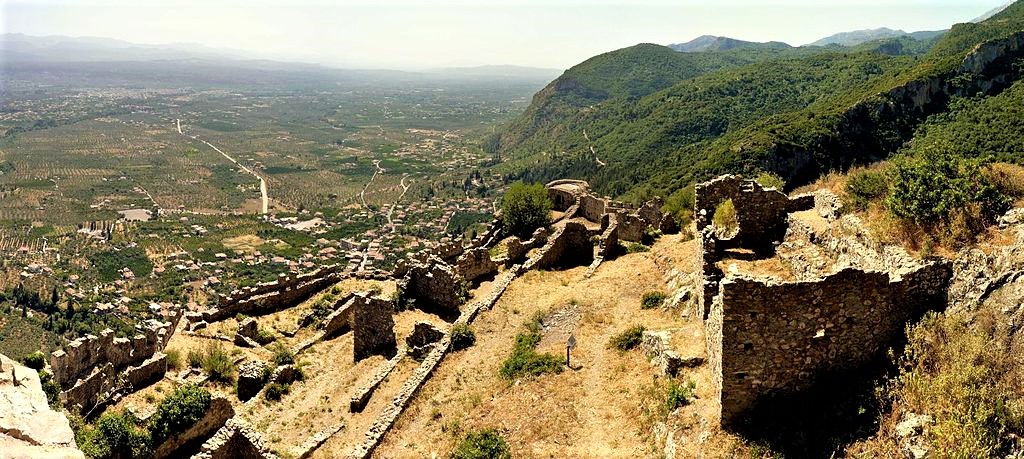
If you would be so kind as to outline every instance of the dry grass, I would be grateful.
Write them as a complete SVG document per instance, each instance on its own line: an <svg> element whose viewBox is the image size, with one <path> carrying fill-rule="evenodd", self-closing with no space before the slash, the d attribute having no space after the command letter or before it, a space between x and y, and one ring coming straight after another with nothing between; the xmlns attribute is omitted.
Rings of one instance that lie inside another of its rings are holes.
<svg viewBox="0 0 1024 459"><path fill-rule="evenodd" d="M448 356L400 419L374 456L379 457L416 457L445 456L465 431L495 427L508 442L514 457L658 457L661 450L650 423L644 423L640 415L646 402L643 395L650 385L655 371L637 351L622 353L607 347L610 338L630 325L642 325L651 330L675 329L674 338L683 342L681 352L703 352L704 340L701 323L680 320L674 313L640 309L641 296L647 291L664 288L663 271L654 263L654 252L627 255L603 264L592 279L583 279L584 268L550 272L530 272L514 282L493 310L482 312L473 325L478 342L472 347ZM512 351L514 335L521 330L521 324L539 310L569 318L558 321L547 333L554 335L543 339L537 350L565 356L564 337L571 332L579 344L572 354L572 369L556 374L505 382L498 375L499 364ZM693 420L713 416L710 374L703 368L688 376L697 381L697 400L674 417L693 425L679 428L692 440L682 457L698 453L699 422ZM682 245L677 236L661 238L654 251L673 253L681 252L677 247L666 248L666 244Z"/></svg>

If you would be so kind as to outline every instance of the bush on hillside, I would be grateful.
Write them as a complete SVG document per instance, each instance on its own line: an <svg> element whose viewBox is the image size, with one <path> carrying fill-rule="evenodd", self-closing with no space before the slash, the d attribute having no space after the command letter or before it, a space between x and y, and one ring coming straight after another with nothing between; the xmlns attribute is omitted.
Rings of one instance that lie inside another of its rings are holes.
<svg viewBox="0 0 1024 459"><path fill-rule="evenodd" d="M609 347L624 352L631 350L640 344L645 327L637 325L630 328L621 333L614 336L610 339Z"/></svg>
<svg viewBox="0 0 1024 459"><path fill-rule="evenodd" d="M994 187L982 172L983 160L965 158L941 149L933 149L916 155L903 155L893 161L892 174L892 190L886 202L893 215L926 225L938 223L958 209L963 209L970 204L978 204L981 217L991 220L1009 208L1009 200Z"/></svg>
<svg viewBox="0 0 1024 459"><path fill-rule="evenodd" d="M172 435L181 433L193 425L204 416L211 403L211 395L207 390L192 384L188 384L179 387L159 403L155 412L148 422L153 445L159 445Z"/></svg>
<svg viewBox="0 0 1024 459"><path fill-rule="evenodd" d="M695 202L695 187L692 185L678 189L666 198L662 211L672 215L681 228L685 228L692 222Z"/></svg>
<svg viewBox="0 0 1024 459"><path fill-rule="evenodd" d="M993 317L997 312L983 311L973 318L967 318L962 314L947 314L930 313L917 324L907 328L908 343L899 361L901 372L882 393L894 406L894 412L910 412L931 416L934 422L923 434L933 451L941 451L944 457L1003 457L1016 442L1014 433L1024 428L1024 407L1019 402L1023 394L1019 382L1022 375L1013 353L1012 333L1006 324Z"/></svg>
<svg viewBox="0 0 1024 459"><path fill-rule="evenodd" d="M512 457L508 446L505 441L495 429L483 429L485 430L475 431L468 433L452 452L450 456L453 459L509 459Z"/></svg>
<svg viewBox="0 0 1024 459"><path fill-rule="evenodd" d="M46 360L44 354L40 351L36 351L32 353L25 356L23 360L23 363L25 366L34 370L42 370L46 364Z"/></svg>
<svg viewBox="0 0 1024 459"><path fill-rule="evenodd" d="M272 350L274 354L273 361L278 366L292 364L294 363L294 355L288 347L282 343L279 342L274 345Z"/></svg>
<svg viewBox="0 0 1024 459"><path fill-rule="evenodd" d="M466 324L461 323L456 325L452 328L451 335L451 343L453 350L458 351L469 347L474 344L476 339L475 334Z"/></svg>
<svg viewBox="0 0 1024 459"><path fill-rule="evenodd" d="M761 172L755 177L754 181L764 188L773 188L783 192L785 181L777 174L770 172Z"/></svg>
<svg viewBox="0 0 1024 459"><path fill-rule="evenodd" d="M522 182L516 182L510 186L501 201L502 219L504 224L511 233L522 238L529 238L535 229L545 226L549 223L552 204L544 186L540 184L532 184L528 185Z"/></svg>
<svg viewBox="0 0 1024 459"><path fill-rule="evenodd" d="M234 382L235 364L229 355L219 343L211 343L202 357L201 364L203 370L207 372L212 380L227 383Z"/></svg>
<svg viewBox="0 0 1024 459"><path fill-rule="evenodd" d="M652 291L644 293L641 304L641 309L651 309L659 307L662 305L667 297L667 295L662 292Z"/></svg>
<svg viewBox="0 0 1024 459"><path fill-rule="evenodd" d="M888 179L884 172L873 170L863 170L850 175L845 187L845 197L844 204L854 211L863 211L867 209L870 203L886 196L889 192L890 187Z"/></svg>
<svg viewBox="0 0 1024 459"><path fill-rule="evenodd" d="M541 339L542 322L544 317L544 312L538 312L525 324L526 332L518 334L515 339L515 343L512 354L503 362L499 372L502 378L509 380L524 376L538 376L549 373L561 373L565 360L548 353L537 353L536 348Z"/></svg>
<svg viewBox="0 0 1024 459"><path fill-rule="evenodd" d="M684 383L681 383L671 378L668 383L666 399L666 409L670 412L679 407L688 405L695 396L696 383L691 378Z"/></svg>
<svg viewBox="0 0 1024 459"><path fill-rule="evenodd" d="M149 432L138 427L134 416L127 412L109 412L104 414L99 418L94 427L82 427L76 437L76 442L81 450L89 457L100 459L129 459L149 457L152 451Z"/></svg>
<svg viewBox="0 0 1024 459"><path fill-rule="evenodd" d="M288 394L290 391L290 385L286 383L284 384L276 383L272 383L268 385L264 395L267 400L278 401L283 397L281 396Z"/></svg>

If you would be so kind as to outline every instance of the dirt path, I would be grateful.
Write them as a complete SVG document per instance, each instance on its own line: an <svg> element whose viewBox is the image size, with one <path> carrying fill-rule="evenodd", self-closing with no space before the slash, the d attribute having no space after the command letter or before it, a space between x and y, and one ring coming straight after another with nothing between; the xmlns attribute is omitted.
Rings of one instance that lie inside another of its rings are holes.
<svg viewBox="0 0 1024 459"><path fill-rule="evenodd" d="M592 278L584 279L585 267L561 271L530 272L515 281L493 310L483 311L472 326L477 336L476 345L448 356L384 440L373 457L445 457L459 438L470 430L495 427L509 443L514 457L656 457L660 454L642 410L656 371L639 352L620 353L607 347L611 337L636 324L655 330L677 329L680 338L698 344L704 343L700 323L681 320L677 312L640 309L641 298L646 291L665 289L664 273L656 264L651 253L627 255L604 263ZM571 332L578 343L572 354L572 368L557 374L506 382L497 373L524 324L537 310L551 313L538 351L565 357L565 340Z"/></svg>
<svg viewBox="0 0 1024 459"><path fill-rule="evenodd" d="M391 229L390 231L393 235L398 229L393 225L392 216L398 204L403 198L407 192L411 185L406 185L405 181L409 174L403 174L400 184L404 191L401 194L391 206L386 216L388 225Z"/></svg>
<svg viewBox="0 0 1024 459"><path fill-rule="evenodd" d="M223 156L237 166L243 171L252 175L259 180L260 184L261 200L261 211L263 215L267 215L269 208L269 194L267 182L264 178L235 159L206 140L201 139L194 135L190 137L205 144ZM185 135L181 130L180 119L176 120L178 131L180 134Z"/></svg>

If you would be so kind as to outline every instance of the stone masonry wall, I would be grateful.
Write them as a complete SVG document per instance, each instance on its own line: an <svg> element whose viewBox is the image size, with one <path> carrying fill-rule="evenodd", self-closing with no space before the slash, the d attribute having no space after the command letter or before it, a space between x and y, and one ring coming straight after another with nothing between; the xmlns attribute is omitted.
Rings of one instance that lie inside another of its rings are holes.
<svg viewBox="0 0 1024 459"><path fill-rule="evenodd" d="M728 426L766 395L799 391L810 387L821 372L854 367L878 355L901 334L907 322L928 310L945 305L945 291L951 272L949 263L936 261L900 276L893 276L888 273L847 268L816 281L794 282L778 282L735 276L724 279L714 300L707 324L708 353L722 407L722 424Z"/></svg>
<svg viewBox="0 0 1024 459"><path fill-rule="evenodd" d="M380 355L393 356L397 349L397 342L394 330L393 309L392 303L387 300L362 294L356 294L353 298L354 303L352 315L353 345L354 360L358 361L373 355Z"/></svg>
<svg viewBox="0 0 1024 459"><path fill-rule="evenodd" d="M342 279L341 275L337 273L336 267L327 267L312 273L283 279L276 283L276 288L268 292L246 297L237 301L229 301L221 304L216 308L208 310L203 313L203 320L207 322L215 322L241 314L252 315L263 315L278 311L293 306Z"/></svg>
<svg viewBox="0 0 1024 459"><path fill-rule="evenodd" d="M695 189L695 215L696 227L698 234L711 225L713 216L718 205L727 200L732 199L736 212L738 232L728 239L719 241L718 249L741 247L752 249L770 249L773 242L782 241L786 231L786 215L792 212L811 209L815 205L813 196L805 196L790 198L779 190L765 189L755 182L732 175L726 175L698 185Z"/></svg>

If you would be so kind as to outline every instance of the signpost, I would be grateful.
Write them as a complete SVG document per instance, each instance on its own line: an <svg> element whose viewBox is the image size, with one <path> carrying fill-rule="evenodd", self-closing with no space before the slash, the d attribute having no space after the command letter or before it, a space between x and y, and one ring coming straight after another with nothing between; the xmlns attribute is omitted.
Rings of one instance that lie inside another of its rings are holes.
<svg viewBox="0 0 1024 459"><path fill-rule="evenodd" d="M571 369L572 367L570 363L570 352L576 345L576 340L574 335L571 333L567 341L566 348L567 348L566 353L566 362L567 366Z"/></svg>

